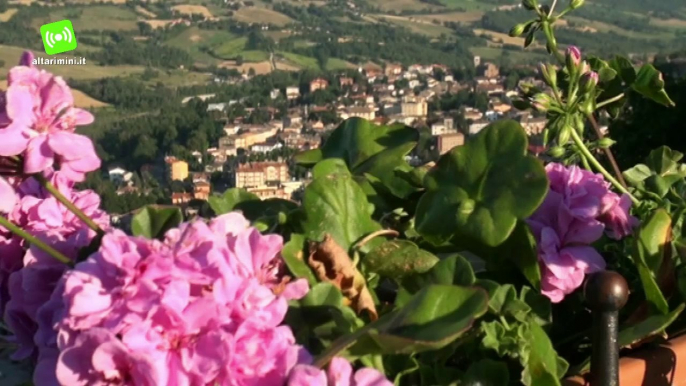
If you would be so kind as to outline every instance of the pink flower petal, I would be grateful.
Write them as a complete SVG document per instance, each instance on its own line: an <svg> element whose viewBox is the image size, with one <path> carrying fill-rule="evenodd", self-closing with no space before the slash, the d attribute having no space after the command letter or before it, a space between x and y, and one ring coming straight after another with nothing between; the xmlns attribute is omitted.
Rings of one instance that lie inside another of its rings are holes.
<svg viewBox="0 0 686 386"><path fill-rule="evenodd" d="M30 174L41 172L49 168L54 163L54 153L48 144L48 137L44 135L40 135L35 137L34 137L29 141L24 162L24 172Z"/></svg>
<svg viewBox="0 0 686 386"><path fill-rule="evenodd" d="M12 211L18 202L18 198L14 189L4 178L0 177L0 213L8 213Z"/></svg>

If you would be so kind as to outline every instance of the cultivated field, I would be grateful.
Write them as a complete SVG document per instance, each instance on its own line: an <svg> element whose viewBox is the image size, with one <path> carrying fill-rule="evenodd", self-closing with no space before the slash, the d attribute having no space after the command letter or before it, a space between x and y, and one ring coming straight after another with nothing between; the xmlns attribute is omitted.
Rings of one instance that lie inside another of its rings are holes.
<svg viewBox="0 0 686 386"><path fill-rule="evenodd" d="M181 13L189 15L196 14L200 14L207 18L213 17L212 13L205 6L201 5L191 5L186 4L182 5L173 6L172 9Z"/></svg>
<svg viewBox="0 0 686 386"><path fill-rule="evenodd" d="M15 8L10 8L12 9L8 9L4 12L0 13L0 22L5 22L9 20L18 10Z"/></svg>
<svg viewBox="0 0 686 386"><path fill-rule="evenodd" d="M249 23L257 22L260 23L268 23L279 26L283 26L294 22L294 20L283 14L269 9L253 7L246 7L240 9L233 14L232 18L238 21Z"/></svg>
<svg viewBox="0 0 686 386"><path fill-rule="evenodd" d="M103 30L126 31L137 30L138 14L131 9L119 6L109 5L104 5L100 6L59 8L51 12L49 16L36 18L32 19L32 26L39 30L40 26L46 23L64 19L68 19L72 21L75 31L78 37L79 31L90 30Z"/></svg>

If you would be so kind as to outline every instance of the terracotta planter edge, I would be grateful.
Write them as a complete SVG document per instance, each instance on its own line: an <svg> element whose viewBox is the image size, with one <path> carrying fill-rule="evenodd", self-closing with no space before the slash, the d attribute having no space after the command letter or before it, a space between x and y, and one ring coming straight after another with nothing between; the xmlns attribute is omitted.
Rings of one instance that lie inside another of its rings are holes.
<svg viewBox="0 0 686 386"><path fill-rule="evenodd" d="M686 335L682 335L657 346L645 347L629 353L620 359L620 386L686 386ZM565 379L562 386L589 386L589 382L580 376Z"/></svg>

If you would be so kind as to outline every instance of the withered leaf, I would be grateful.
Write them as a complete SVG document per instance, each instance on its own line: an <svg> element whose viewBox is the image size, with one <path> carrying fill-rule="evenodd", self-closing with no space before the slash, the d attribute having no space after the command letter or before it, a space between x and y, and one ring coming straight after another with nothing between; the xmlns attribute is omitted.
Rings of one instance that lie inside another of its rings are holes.
<svg viewBox="0 0 686 386"><path fill-rule="evenodd" d="M372 297L366 285L365 279L353 265L352 261L347 252L332 238L330 234L325 234L323 241L310 243L310 254L308 259L308 263L319 280L329 282L337 286L353 308L358 314L365 310L369 313L371 319L374 320L378 319L378 314Z"/></svg>

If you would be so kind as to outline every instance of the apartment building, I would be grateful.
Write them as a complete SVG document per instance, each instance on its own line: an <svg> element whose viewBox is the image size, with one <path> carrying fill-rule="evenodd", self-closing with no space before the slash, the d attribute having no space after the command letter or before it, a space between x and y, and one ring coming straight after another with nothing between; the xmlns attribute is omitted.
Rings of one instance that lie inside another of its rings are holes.
<svg viewBox="0 0 686 386"><path fill-rule="evenodd" d="M189 175L189 167L188 163L182 160L179 160L174 157L170 156L165 158L165 163L167 171L167 177L170 181L181 180L185 180Z"/></svg>
<svg viewBox="0 0 686 386"><path fill-rule="evenodd" d="M259 188L267 186L269 183L287 181L289 180L288 166L284 163L270 162L257 162L255 163L239 165L234 173L235 187L240 188Z"/></svg>

